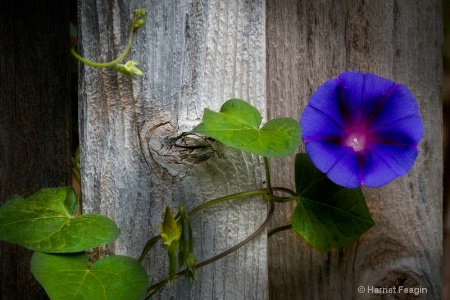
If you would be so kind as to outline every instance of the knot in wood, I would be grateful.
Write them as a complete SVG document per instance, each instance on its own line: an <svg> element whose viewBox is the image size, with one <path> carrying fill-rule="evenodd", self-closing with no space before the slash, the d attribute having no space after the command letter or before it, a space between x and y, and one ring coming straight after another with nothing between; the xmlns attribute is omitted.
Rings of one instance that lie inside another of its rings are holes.
<svg viewBox="0 0 450 300"><path fill-rule="evenodd" d="M215 151L211 144L212 140L207 138L198 136L194 134L183 134L179 135L177 131L178 127L169 122L160 122L156 123L148 121L144 126L141 132L141 141L145 158L153 163L166 170L172 176L184 177L188 168L193 165L206 161L214 155Z"/></svg>

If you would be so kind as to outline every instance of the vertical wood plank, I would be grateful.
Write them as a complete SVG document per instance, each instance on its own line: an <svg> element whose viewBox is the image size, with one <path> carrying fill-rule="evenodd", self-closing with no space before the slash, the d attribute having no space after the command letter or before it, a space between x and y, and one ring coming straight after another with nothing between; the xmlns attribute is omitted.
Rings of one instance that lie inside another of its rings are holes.
<svg viewBox="0 0 450 300"><path fill-rule="evenodd" d="M26 197L45 187L68 186L70 177L70 118L69 71L68 4L64 1L43 1L38 5L33 1L0 1L0 204L5 203L14 193ZM30 273L29 266L31 252L22 247L0 242L0 299L47 299L46 294Z"/></svg>
<svg viewBox="0 0 450 300"><path fill-rule="evenodd" d="M361 286L386 287L424 287L428 292L415 297L419 299L439 299L442 295L441 275L442 271L442 110L440 98L442 26L440 1L387 1L371 2L351 0L331 1L292 1L267 1L267 87L269 116L288 115L298 119L310 96L320 84L346 70L356 70L375 73L409 86L418 101L425 128L425 136L419 146L420 153L415 165L409 174L379 189L364 189L364 194L377 225L354 244L342 250L323 254L318 253L291 232L280 233L269 240L270 299L378 299L380 294L359 294L357 288ZM289 159L282 162L271 162L278 174L274 179L275 184L293 184L293 175L286 175L292 172L293 161ZM288 207L277 215L274 225L280 226L289 222L292 207ZM399 299L410 299L411 294L402 294Z"/></svg>
<svg viewBox="0 0 450 300"><path fill-rule="evenodd" d="M158 234L165 206L183 204L187 210L214 198L263 186L262 162L258 157L231 150L212 141L206 152L179 147L199 142L191 137L174 143L173 138L200 123L204 107L217 110L225 100L236 97L248 100L265 114L264 82L265 62L265 1L215 1L178 1L145 1L144 8L148 10L147 23L137 32L132 52L128 58L137 61L146 76L133 81L108 69L101 70L83 66L80 73L82 186L85 212L100 212L113 218L121 228L122 234L114 245L93 254L94 258L107 253L127 254L133 257L138 256L147 239ZM262 236L244 248L213 264L199 270L199 282L186 282L182 278L159 292L160 299L265 299L267 295L266 237ZM192 217L195 234L196 252L199 262L211 257L238 243L259 227L266 217L266 204L262 199L252 198L222 204ZM104 61L117 56L126 42L129 22L135 5L126 1L80 1L80 51L87 58ZM153 284L167 276L167 264L163 247L159 245L144 262Z"/></svg>

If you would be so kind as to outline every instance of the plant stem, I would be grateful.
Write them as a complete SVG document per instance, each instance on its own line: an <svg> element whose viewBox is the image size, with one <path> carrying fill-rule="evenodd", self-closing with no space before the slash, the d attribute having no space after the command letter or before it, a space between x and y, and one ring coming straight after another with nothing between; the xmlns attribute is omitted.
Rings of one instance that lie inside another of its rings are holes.
<svg viewBox="0 0 450 300"><path fill-rule="evenodd" d="M266 177L267 190L270 196L273 196L273 190L271 184L270 171L268 159L266 156L263 157L264 161L264 165L265 169Z"/></svg>
<svg viewBox="0 0 450 300"><path fill-rule="evenodd" d="M268 232L267 237L270 238L273 234L283 231L288 230L292 228L292 225L290 224L288 225L287 225L280 227L275 228Z"/></svg>
<svg viewBox="0 0 450 300"><path fill-rule="evenodd" d="M138 258L138 262L142 263L143 260L148 253L153 247L156 243L158 241L163 238L159 235L152 238L148 241L144 247L143 251L141 253L140 257Z"/></svg>
<svg viewBox="0 0 450 300"><path fill-rule="evenodd" d="M143 299L145 300L149 299L159 290L166 284L167 284L169 280L167 279L164 280L152 286L148 289L148 291L152 290L152 292L145 298ZM185 270L178 272L173 279L174 280L183 275Z"/></svg>
<svg viewBox="0 0 450 300"><path fill-rule="evenodd" d="M271 196L270 198L276 202L286 202L296 200L296 198L288 198L278 197L273 195L273 191L278 191L288 193L295 197L296 193L289 189L281 187L271 187L270 182L270 177L268 161L266 157L265 158L266 181L268 184L268 188L234 194L222 197L209 201L198 206L187 213L188 216L192 216L202 210L211 206L225 201L241 198L259 195L267 196ZM138 260L141 263L145 257L152 248L161 237L159 235L150 239L146 244ZM270 195L270 190L272 191L272 195ZM180 216L177 214L176 219Z"/></svg>
<svg viewBox="0 0 450 300"><path fill-rule="evenodd" d="M235 199L247 197L258 195L266 195L268 190L264 189L258 189L260 190L256 190L247 192L238 193L226 196L212 200L200 205L188 212L188 216L191 216L206 208L219 203L222 202Z"/></svg>
<svg viewBox="0 0 450 300"><path fill-rule="evenodd" d="M297 193L287 188L281 187L272 187L273 191L278 191L287 193L291 195L292 196L297 196Z"/></svg>
<svg viewBox="0 0 450 300"><path fill-rule="evenodd" d="M196 268L200 268L220 259L230 254L243 246L259 235L268 224L272 217L274 212L275 204L274 206L274 201L270 201L270 208L267 216L266 219L262 225L254 233L238 244L232 247L218 255L202 262L196 265Z"/></svg>
<svg viewBox="0 0 450 300"><path fill-rule="evenodd" d="M269 163L267 157L263 157L264 161L266 180L267 188L246 192L238 193L218 198L207 202L198 206L187 213L188 216L192 216L202 210L211 206L225 201L252 196L260 195L269 200L270 208L266 219L262 225L250 236L241 242L216 256L199 263L195 265L195 269L200 268L216 261L230 254L243 246L260 234L268 224L273 215L275 206L275 201L280 202L285 202L295 200L295 197L290 197L290 198L274 196L273 192L276 191L284 192L290 194L291 196L296 196L295 192L286 188L280 187L272 188L271 183ZM167 283L169 282L169 277L151 286L147 291L151 293L144 299L148 299L153 295ZM156 237L147 242L144 250L141 255L138 261L142 261L147 253L160 237ZM183 270L175 274L176 275L171 279L174 279L185 274L186 270Z"/></svg>
<svg viewBox="0 0 450 300"><path fill-rule="evenodd" d="M273 215L275 207L273 199L269 202L270 204L270 208L266 218L262 225L251 235L236 245L219 254L218 255L199 263L195 265L195 269L198 269L216 261L228 255L237 250L249 242L261 233L266 227L269 223ZM149 296L144 299L149 299L154 293L165 285L170 279L165 279L151 286L148 290L149 292L152 291ZM176 278L183 275L186 270L183 270L177 273L176 273L174 278Z"/></svg>
<svg viewBox="0 0 450 300"><path fill-rule="evenodd" d="M191 216L206 208L219 203L222 202L235 199L247 197L258 195L267 195L267 189L260 189L256 190L247 192L238 193L226 196L212 200L198 206L187 213L187 216ZM145 257L152 248L161 237L160 235L159 235L152 238L148 241L144 247L138 260L141 263ZM180 217L178 213L175 218L177 219Z"/></svg>
<svg viewBox="0 0 450 300"><path fill-rule="evenodd" d="M194 251L193 235L192 226L189 216L185 216L185 220L187 224L188 230L188 249L189 253L193 253Z"/></svg>
<svg viewBox="0 0 450 300"><path fill-rule="evenodd" d="M131 48L134 30L134 25L138 18L134 18L131 23L128 41L126 47L122 53L122 54L112 61L105 63L96 62L88 60L80 56L74 49L75 48L71 48L71 54L76 58L82 62L90 66L95 67L101 68L102 67L112 67L114 66L123 60L128 53Z"/></svg>
<svg viewBox="0 0 450 300"><path fill-rule="evenodd" d="M284 203L292 201L294 201L298 200L298 197L284 197L272 196L272 198L275 202L280 203Z"/></svg>

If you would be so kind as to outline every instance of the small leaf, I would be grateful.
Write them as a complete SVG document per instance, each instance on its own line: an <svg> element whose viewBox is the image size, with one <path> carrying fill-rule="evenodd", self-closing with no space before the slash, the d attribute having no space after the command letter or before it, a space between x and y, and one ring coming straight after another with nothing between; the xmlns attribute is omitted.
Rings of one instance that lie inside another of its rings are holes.
<svg viewBox="0 0 450 300"><path fill-rule="evenodd" d="M295 164L295 178L298 197L298 203L291 220L294 231L302 237L316 249L320 252L328 252L333 248L340 249L348 245L373 226L374 222L369 212L363 195L360 188L356 189L348 189L335 184L330 180L314 166L306 154L297 154Z"/></svg>
<svg viewBox="0 0 450 300"><path fill-rule="evenodd" d="M77 193L70 187L44 189L25 199L15 196L10 200L0 207L0 239L12 243L18 244L35 251L55 253L72 252L78 252L112 242L119 236L119 230L113 221L103 216L96 214L86 214L75 217L78 207Z"/></svg>
<svg viewBox="0 0 450 300"><path fill-rule="evenodd" d="M135 75L143 76L145 74L135 66L139 63L130 60L123 64L116 64L114 67L116 70L117 71L130 77L135 78L134 74Z"/></svg>
<svg viewBox="0 0 450 300"><path fill-rule="evenodd" d="M301 135L299 123L295 120L288 118L279 118L270 120L260 128L262 118L257 109L241 99L231 99L224 103L219 113L205 108L202 122L193 129L193 132L201 134L215 139L231 147L244 151L263 156L272 157L284 157L293 153L298 147Z"/></svg>
<svg viewBox="0 0 450 300"><path fill-rule="evenodd" d="M32 255L31 264L31 271L37 280L44 288L51 299L93 299L97 300L124 299L142 299L146 292L148 287L148 276L140 263L130 257L124 256L110 256L102 259L94 263L90 269L88 267L88 260L86 254L59 255L36 252Z"/></svg>

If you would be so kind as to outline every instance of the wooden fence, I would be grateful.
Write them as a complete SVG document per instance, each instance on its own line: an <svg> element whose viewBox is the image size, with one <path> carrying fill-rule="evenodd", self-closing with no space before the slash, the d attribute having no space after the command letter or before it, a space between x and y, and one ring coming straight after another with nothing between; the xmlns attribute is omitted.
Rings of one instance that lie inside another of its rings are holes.
<svg viewBox="0 0 450 300"><path fill-rule="evenodd" d="M292 233L282 232L269 239L263 235L244 248L216 263L199 270L200 281L191 283L180 280L159 292L160 299L374 299L381 295L358 293L358 286L399 286L427 288L427 293L416 296L420 299L438 299L442 297L442 110L440 97L442 28L441 0L402 1L322 0L287 1L239 0L142 1L80 0L79 5L79 50L83 56L96 60L110 60L122 50L128 35L128 27L133 10L139 5L148 10L148 22L136 33L130 58L138 61L146 76L133 81L111 70L81 66L79 88L83 202L85 212L99 212L115 219L123 233L114 245L100 249L94 256L115 253L137 256L147 239L156 233L165 206L181 204L188 208L216 197L264 185L262 162L258 157L223 148L218 149L222 156L212 156L207 162L193 165L183 163L184 152L166 146L163 139L190 129L199 122L204 107L218 109L225 100L235 97L242 98L257 106L269 118L286 116L298 119L311 94L322 82L348 69L375 73L407 85L418 99L426 134L419 146L420 154L411 172L380 189L363 189L376 226L348 248L324 254L318 253ZM27 156L18 156L17 142L25 141L40 148L28 156L40 162L67 154L69 142L64 143L68 130L67 119L56 122L44 132L56 132L58 143L50 136L24 136L39 121L32 119L25 129L18 120L19 99L54 99L38 89L43 87L40 71L59 79L57 87L67 87L67 69L32 69L49 65L64 65L45 60L45 55L31 56L29 63L10 65L10 59L19 55L15 50L23 39L8 39L10 33L23 34L27 41L34 40L19 13L20 7L4 1L0 4L0 51L0 193L2 202L14 192L28 194L43 186L66 184L68 180L68 160L60 166L53 180L41 181L43 174L52 174L50 163L35 164L36 182L17 177L19 167L29 169ZM251 199L219 206L195 218L197 252L200 260L216 254L240 241L254 231L265 218L267 208L263 200ZM25 283L15 272L28 272L25 258L1 243L2 295L11 295L12 286L20 291ZM293 186L292 158L271 161L274 184ZM62 93L54 102L32 108L47 120L67 113L67 107L60 99L68 94ZM165 261L152 257L144 262L153 282L165 276ZM292 208L279 206L272 227L288 224ZM23 71L38 83L28 98L24 93L27 81L19 80ZM67 61L67 43L61 42L64 54L59 53L60 62ZM55 3L49 1L43 8L46 13ZM47 19L42 26L59 27ZM42 41L53 41L50 34L41 37ZM24 182L26 189L19 188L18 182ZM60 4L62 11L67 12L65 4ZM43 144L57 152L48 152Z"/></svg>

